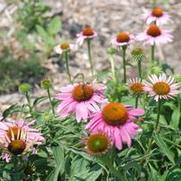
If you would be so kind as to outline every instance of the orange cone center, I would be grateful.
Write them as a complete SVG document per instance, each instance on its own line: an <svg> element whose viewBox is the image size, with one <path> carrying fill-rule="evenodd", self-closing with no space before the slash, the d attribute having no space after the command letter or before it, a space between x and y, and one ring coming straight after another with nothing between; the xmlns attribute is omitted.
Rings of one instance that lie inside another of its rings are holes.
<svg viewBox="0 0 181 181"><path fill-rule="evenodd" d="M153 7L152 14L152 15L156 17L160 17L163 16L163 10L161 8L157 7L155 7L154 9Z"/></svg>
<svg viewBox="0 0 181 181"><path fill-rule="evenodd" d="M121 43L125 42L129 42L130 38L128 33L126 32L120 32L117 36L116 41L117 39L117 42Z"/></svg>
<svg viewBox="0 0 181 181"><path fill-rule="evenodd" d="M147 31L147 34L153 37L157 37L157 36L161 35L161 31L157 25L153 24L151 25L150 25Z"/></svg>
<svg viewBox="0 0 181 181"><path fill-rule="evenodd" d="M94 30L90 27L89 26L85 27L82 31L83 35L86 36L90 36L94 35Z"/></svg>
<svg viewBox="0 0 181 181"><path fill-rule="evenodd" d="M170 91L170 85L169 87L168 83L164 82L158 82L153 85L153 89L156 93L158 95L167 95Z"/></svg>
<svg viewBox="0 0 181 181"><path fill-rule="evenodd" d="M74 88L72 92L72 96L75 100L79 102L83 101L87 101L87 100L91 99L92 95L93 97L94 91L92 87L92 86L85 84L80 84L78 85Z"/></svg>
<svg viewBox="0 0 181 181"><path fill-rule="evenodd" d="M110 125L114 126L123 125L128 119L128 113L126 108L121 103L117 103L115 102L113 103L109 103L103 108L102 115L105 122Z"/></svg>

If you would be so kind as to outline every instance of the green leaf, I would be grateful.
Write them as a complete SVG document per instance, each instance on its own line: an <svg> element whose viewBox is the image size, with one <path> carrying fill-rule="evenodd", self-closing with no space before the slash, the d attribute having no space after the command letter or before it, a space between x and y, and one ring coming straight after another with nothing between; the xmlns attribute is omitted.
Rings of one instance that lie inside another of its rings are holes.
<svg viewBox="0 0 181 181"><path fill-rule="evenodd" d="M100 168L99 170L90 172L85 171L87 172L83 173L76 173L78 174L74 177L79 178L76 180L80 180L80 179L88 181L96 181L99 176L101 175L102 171Z"/></svg>
<svg viewBox="0 0 181 181"><path fill-rule="evenodd" d="M49 37L49 35L43 27L39 25L38 26L37 24L36 29L38 33L41 37L43 41L46 41L47 37Z"/></svg>
<svg viewBox="0 0 181 181"><path fill-rule="evenodd" d="M174 110L175 109L175 105L171 102L166 102L165 101L164 106L168 106L170 109Z"/></svg>
<svg viewBox="0 0 181 181"><path fill-rule="evenodd" d="M71 172L70 176L69 181L81 181L79 180L85 181L83 180L90 181L94 181L99 177L102 172L102 170L99 166L95 165L96 166L89 167L89 161L88 161L80 156L75 156L72 161L71 164Z"/></svg>
<svg viewBox="0 0 181 181"><path fill-rule="evenodd" d="M4 111L2 115L3 117L4 118L5 118L12 114L12 113L19 112L23 109L22 108L16 104L15 104L11 106Z"/></svg>
<svg viewBox="0 0 181 181"><path fill-rule="evenodd" d="M51 34L48 33L48 31L45 31L47 30L42 27L38 25L36 27L38 34L39 34L46 45L48 49L53 47L55 43L54 39Z"/></svg>
<svg viewBox="0 0 181 181"><path fill-rule="evenodd" d="M50 173L47 177L45 181L57 181L58 179L59 178L55 178L54 174L55 176L55 168L54 170L50 172Z"/></svg>
<svg viewBox="0 0 181 181"><path fill-rule="evenodd" d="M48 33L51 35L55 35L60 31L61 27L61 22L59 17L56 17L51 20L51 21L48 25Z"/></svg>
<svg viewBox="0 0 181 181"><path fill-rule="evenodd" d="M100 160L95 157L92 157L85 153L86 152L76 150L74 149L65 147L65 149L74 153L81 156L85 159L89 161L95 162L96 163L106 170L108 172L106 168Z"/></svg>
<svg viewBox="0 0 181 181"><path fill-rule="evenodd" d="M180 119L181 115L181 105L179 104L181 104L179 100L178 101L178 106L176 107L175 108L173 113L172 114L171 120L170 124L172 127L177 129L179 126Z"/></svg>
<svg viewBox="0 0 181 181"><path fill-rule="evenodd" d="M33 103L33 106L35 106L41 102L49 98L45 97L47 96L42 96L37 98L36 98Z"/></svg>
<svg viewBox="0 0 181 181"><path fill-rule="evenodd" d="M64 153L64 149L60 146L54 146L56 147L52 147L53 154L56 162L57 168L57 170L56 171L61 173L62 174L63 174L65 165Z"/></svg>
<svg viewBox="0 0 181 181"><path fill-rule="evenodd" d="M49 175L46 179L46 181L58 181L59 172L61 174L63 174L65 170L65 164L64 153L64 149L62 147L58 146L54 146L53 148L52 146L52 150L55 160L56 164L55 168Z"/></svg>
<svg viewBox="0 0 181 181"><path fill-rule="evenodd" d="M178 169L175 169L171 172L169 173L167 179L166 177L166 181L181 181L181 169L180 168L176 168Z"/></svg>
<svg viewBox="0 0 181 181"><path fill-rule="evenodd" d="M81 157L80 156L76 156L76 158L75 156L71 163L71 175L74 176L78 174L83 173L86 171L87 173L87 167L89 162Z"/></svg>
<svg viewBox="0 0 181 181"><path fill-rule="evenodd" d="M174 164L175 164L174 157L174 155L170 150L167 145L163 140L161 136L157 134L154 135L154 136L156 143L160 149L161 152L166 155L169 160Z"/></svg>
<svg viewBox="0 0 181 181"><path fill-rule="evenodd" d="M163 175L159 175L161 174L157 171L159 170L157 170L150 164L149 163L150 171L151 171L149 176L148 181L165 181L168 171L164 172L164 174Z"/></svg>
<svg viewBox="0 0 181 181"><path fill-rule="evenodd" d="M48 47L52 48L55 44L54 38L50 36L46 36L48 37L46 38L45 43L46 43Z"/></svg>

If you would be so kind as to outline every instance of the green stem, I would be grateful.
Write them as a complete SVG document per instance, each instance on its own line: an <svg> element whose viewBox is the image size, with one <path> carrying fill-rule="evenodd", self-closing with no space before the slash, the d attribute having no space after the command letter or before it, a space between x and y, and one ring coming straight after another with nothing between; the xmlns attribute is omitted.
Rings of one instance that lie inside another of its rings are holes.
<svg viewBox="0 0 181 181"><path fill-rule="evenodd" d="M64 55L66 66L66 70L68 77L70 83L72 83L71 74L70 75L69 64L69 58L68 51L66 51L65 50Z"/></svg>
<svg viewBox="0 0 181 181"><path fill-rule="evenodd" d="M140 79L142 80L142 71L141 64L141 60L138 60L138 74Z"/></svg>
<svg viewBox="0 0 181 181"><path fill-rule="evenodd" d="M28 93L27 91L25 94L25 96L27 100L30 111L31 114L32 112L32 108L29 94Z"/></svg>
<svg viewBox="0 0 181 181"><path fill-rule="evenodd" d="M127 82L126 73L126 52L127 46L123 46L122 48L123 52L123 82L126 83Z"/></svg>
<svg viewBox="0 0 181 181"><path fill-rule="evenodd" d="M112 78L114 82L117 82L115 70L115 66L113 56L111 55L110 54L109 58L111 65Z"/></svg>
<svg viewBox="0 0 181 181"><path fill-rule="evenodd" d="M153 64L155 60L155 44L151 46L151 63Z"/></svg>
<svg viewBox="0 0 181 181"><path fill-rule="evenodd" d="M156 7L157 1L158 0L153 0L153 8Z"/></svg>
<svg viewBox="0 0 181 181"><path fill-rule="evenodd" d="M135 108L137 108L138 107L139 95L136 95L135 102Z"/></svg>
<svg viewBox="0 0 181 181"><path fill-rule="evenodd" d="M82 73L77 73L73 78L73 80L77 80L75 79L80 76L82 81L82 83L86 83L85 82L84 74Z"/></svg>
<svg viewBox="0 0 181 181"><path fill-rule="evenodd" d="M119 179L119 181L126 181L126 180L123 173L122 173L118 170L114 168L112 164L109 164L108 167L111 173Z"/></svg>
<svg viewBox="0 0 181 181"><path fill-rule="evenodd" d="M162 100L158 99L158 104L157 117L155 128L155 131L158 132L159 130L158 129L160 117L161 101Z"/></svg>
<svg viewBox="0 0 181 181"><path fill-rule="evenodd" d="M152 145L153 139L153 137L154 131L158 132L159 131L158 128L160 117L160 111L161 105L161 101L162 100L158 99L158 105L157 114L157 118L155 126L153 130L152 129L151 137L148 144L148 148L146 152L147 155L150 151Z"/></svg>
<svg viewBox="0 0 181 181"><path fill-rule="evenodd" d="M55 115L54 107L52 102L50 93L50 89L48 88L47 90L49 101L51 105L52 113Z"/></svg>
<svg viewBox="0 0 181 181"><path fill-rule="evenodd" d="M24 162L21 158L22 157L14 156L13 156L11 161L13 165L13 169L12 167L10 174L11 180L22 180L22 177L21 172L24 167L25 167L25 163Z"/></svg>
<svg viewBox="0 0 181 181"><path fill-rule="evenodd" d="M91 39L87 39L88 52L88 56L91 70L92 77L94 74L94 69L92 60L91 49Z"/></svg>
<svg viewBox="0 0 181 181"><path fill-rule="evenodd" d="M126 181L123 171L119 171L121 170L115 168L113 165L112 160L107 156L103 156L105 157L101 157L103 158L101 159L105 165L112 174L117 177L119 181Z"/></svg>

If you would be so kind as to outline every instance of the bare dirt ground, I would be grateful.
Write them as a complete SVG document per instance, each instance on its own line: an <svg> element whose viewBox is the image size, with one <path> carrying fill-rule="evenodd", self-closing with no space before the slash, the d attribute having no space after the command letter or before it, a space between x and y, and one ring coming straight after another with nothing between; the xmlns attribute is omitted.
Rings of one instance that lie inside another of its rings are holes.
<svg viewBox="0 0 181 181"><path fill-rule="evenodd" d="M57 44L61 39L62 37L74 40L76 33L80 31L82 26L86 25L90 25L95 28L99 35L97 39L94 42L93 48L94 58L94 62L97 70L103 70L109 68L108 58L107 57L106 50L110 45L111 38L119 31L128 31L135 34L141 32L145 27L144 23L140 18L144 8L151 8L151 3L147 0L62 0L58 1L52 0L44 0L53 10L49 13L54 13L62 11L63 15L61 17L63 24L63 33L57 37ZM181 20L181 0L170 0L168 5L161 5L172 15L172 21L167 27L173 29L174 40L172 43L158 48L157 56L161 59L162 62L166 62L174 67L176 73L181 73ZM84 45L75 55L75 57L70 61L71 68L71 72L75 75L81 71L89 78L89 67L86 47ZM50 70L49 76L53 82L55 90L58 90L60 86L66 84L66 75L64 69L60 72L57 65L51 63L55 60L52 59L48 59L46 65ZM24 100L22 96L17 93L12 93L14 94L0 96L0 112L2 111L10 105ZM46 93L38 88L33 92L33 96L42 95ZM6 5L6 1L0 0L0 3ZM13 12L9 18L11 19ZM5 16L1 14L0 16L4 17ZM146 49L149 47L143 47ZM13 7L11 10L13 11ZM1 20L5 21L4 19Z"/></svg>

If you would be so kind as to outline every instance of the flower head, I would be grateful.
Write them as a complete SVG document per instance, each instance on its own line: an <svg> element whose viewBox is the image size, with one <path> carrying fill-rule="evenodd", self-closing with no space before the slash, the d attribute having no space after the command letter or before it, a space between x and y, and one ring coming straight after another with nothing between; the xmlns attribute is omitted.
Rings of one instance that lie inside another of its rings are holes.
<svg viewBox="0 0 181 181"><path fill-rule="evenodd" d="M30 126L34 123L32 122L28 123L22 120L8 120L5 122L0 122L0 146L3 150L2 156L0 156L8 162L10 161L12 155L15 155L24 154L31 151L32 152L34 152L35 146L42 144L44 141L44 139L40 132L36 129L35 129Z"/></svg>
<svg viewBox="0 0 181 181"><path fill-rule="evenodd" d="M130 90L132 93L138 95L136 94L140 94L144 92L144 85L141 81L141 80L137 78L132 78L134 79L130 79L128 82L128 85Z"/></svg>
<svg viewBox="0 0 181 181"><path fill-rule="evenodd" d="M52 89L52 85L50 80L49 79L45 79L41 81L41 88L45 89L46 90L50 89L51 87Z"/></svg>
<svg viewBox="0 0 181 181"><path fill-rule="evenodd" d="M131 34L127 32L119 32L116 37L115 36L112 40L112 44L116 46L116 47L129 45L129 44L133 42L134 38L135 37Z"/></svg>
<svg viewBox="0 0 181 181"><path fill-rule="evenodd" d="M131 52L131 54L135 61L142 61L145 56L144 54L144 50L142 48L138 47L134 48Z"/></svg>
<svg viewBox="0 0 181 181"><path fill-rule="evenodd" d="M174 83L174 78L170 77L172 76L167 77L165 74L161 74L160 76L152 75L148 77L149 80L145 82L144 90L149 93L149 95L155 99L157 102L160 99L169 99L174 97L178 94L178 90L180 86L180 84L178 83Z"/></svg>
<svg viewBox="0 0 181 181"><path fill-rule="evenodd" d="M94 133L90 135L86 138L84 139L85 144L85 148L88 153L92 155L100 155L104 154L110 149L112 144L110 139L105 133L97 132L99 133Z"/></svg>
<svg viewBox="0 0 181 181"><path fill-rule="evenodd" d="M19 92L23 94L25 94L29 92L32 88L30 84L26 83L21 83L23 84L20 84L19 88Z"/></svg>
<svg viewBox="0 0 181 181"><path fill-rule="evenodd" d="M115 146L120 150L122 149L123 145L123 143L126 143L130 148L131 144L131 139L134 138L138 131L139 126L137 125L133 122L137 117L142 115L144 114L144 110L138 108L136 109L129 106L126 106L120 103L114 102L110 102L112 103L107 103L103 108L102 110L96 113L91 117L90 122L86 125L86 129L88 129L91 133L102 132L108 135L112 141Z"/></svg>
<svg viewBox="0 0 181 181"><path fill-rule="evenodd" d="M143 16L143 17L147 24L156 23L158 25L166 24L169 20L170 22L170 15L167 14L169 13L164 12L162 8L158 7L154 7L151 11L149 10L145 10L145 12Z"/></svg>
<svg viewBox="0 0 181 181"><path fill-rule="evenodd" d="M170 42L172 42L173 36L171 35L171 31L163 29L162 29L156 25L155 24L151 24L144 32L137 35L136 39L139 41L146 41L144 42L151 45L158 44L156 45L160 44L164 44Z"/></svg>
<svg viewBox="0 0 181 181"><path fill-rule="evenodd" d="M81 83L79 84L69 85L65 87L62 88L56 98L61 101L57 109L57 111L62 118L66 117L74 112L76 115L77 122L80 122L82 118L83 119L87 119L90 115L91 113L99 111L99 107L98 104L102 103L105 99L104 94L104 85L100 84L89 84Z"/></svg>
<svg viewBox="0 0 181 181"><path fill-rule="evenodd" d="M68 42L64 42L60 44L58 44L58 45L54 47L54 51L58 54L62 54L63 52L73 50L71 51L76 51L77 49L77 45L75 44L69 44Z"/></svg>
<svg viewBox="0 0 181 181"><path fill-rule="evenodd" d="M80 46L83 44L84 40L88 39L92 39L96 37L97 37L97 33L93 28L89 26L85 26L79 34L77 34L77 39L76 43Z"/></svg>

